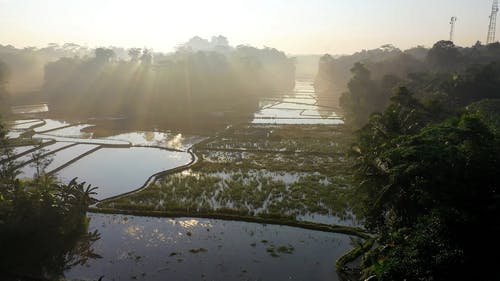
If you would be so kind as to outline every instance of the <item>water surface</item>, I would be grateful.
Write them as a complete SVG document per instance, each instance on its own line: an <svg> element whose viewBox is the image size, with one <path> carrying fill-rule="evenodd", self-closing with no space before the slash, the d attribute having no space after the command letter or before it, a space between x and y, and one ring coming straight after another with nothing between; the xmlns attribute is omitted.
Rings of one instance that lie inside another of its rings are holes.
<svg viewBox="0 0 500 281"><path fill-rule="evenodd" d="M335 260L351 248L349 236L340 234L314 231L290 227L208 219L181 218L175 219L96 214L91 214L90 229L101 232L101 238L94 245L97 254L101 255L102 259L94 260L85 266L77 266L65 272L68 279L79 279L96 280L104 274L103 280L216 280L220 281L245 280L266 280L275 281L286 280L331 281L339 280L334 268Z"/></svg>
<svg viewBox="0 0 500 281"><path fill-rule="evenodd" d="M17 157L18 155L30 150L36 147L37 146L17 146L12 148L11 152L14 157ZM7 155L0 155L0 160L3 160L7 158Z"/></svg>
<svg viewBox="0 0 500 281"><path fill-rule="evenodd" d="M55 130L51 131L47 134L49 134L52 136L66 137L79 138L85 139L90 138L92 137L92 133L82 132L82 129L93 126L95 125L85 124L79 124L81 125L76 125Z"/></svg>
<svg viewBox="0 0 500 281"><path fill-rule="evenodd" d="M123 145L127 146L131 144L130 143L125 141L116 140L104 139L82 138L66 137L54 136L49 133L47 134L37 134L33 135L32 139L38 139L53 140L59 142L70 142L81 143L92 144L113 145Z"/></svg>
<svg viewBox="0 0 500 281"><path fill-rule="evenodd" d="M24 123L19 123L14 125L10 127L10 129L15 130L25 130L30 128L30 127L39 125L43 124L43 121L39 120L41 121L28 122Z"/></svg>
<svg viewBox="0 0 500 281"><path fill-rule="evenodd" d="M280 99L265 99L260 103L261 107L254 115L253 124L274 124L278 125L293 124L300 124L304 125L321 124L332 125L343 124L343 120L335 113L335 99L321 97L316 94L311 81L296 81L295 90L291 93L287 93Z"/></svg>
<svg viewBox="0 0 500 281"><path fill-rule="evenodd" d="M343 120L341 119L327 118L329 119L321 118L299 118L301 119L293 118L268 119L263 119L256 118L251 122L254 124L267 124L284 125L289 124L312 125L316 124L333 125L337 125L344 124Z"/></svg>
<svg viewBox="0 0 500 281"><path fill-rule="evenodd" d="M47 167L45 171L50 172L58 168L79 156L96 148L100 145L82 144L77 144L77 145L66 148L51 155L52 161Z"/></svg>
<svg viewBox="0 0 500 281"><path fill-rule="evenodd" d="M62 127L70 125L70 123L63 121L51 119L44 119L45 123L43 126L37 127L33 130L38 133L46 131L51 130Z"/></svg>
<svg viewBox="0 0 500 281"><path fill-rule="evenodd" d="M47 104L36 104L32 105L14 106L11 107L12 114L31 114L47 112L49 111L49 108Z"/></svg>
<svg viewBox="0 0 500 281"><path fill-rule="evenodd" d="M72 143L68 143L58 142L53 144L42 147L36 150L31 153L27 154L16 159L21 164L32 160L33 156L32 157L32 153L41 153L41 155L45 155L50 153L56 150L72 145Z"/></svg>
<svg viewBox="0 0 500 281"><path fill-rule="evenodd" d="M142 186L150 176L156 173L174 168L191 162L191 155L186 152L180 152L168 151L163 149L140 147L131 147L129 148L102 148L91 154L86 156L58 172L59 178L64 182L68 182L75 177L79 177L79 181L84 181L98 187L96 199L102 199L128 192L136 189Z"/></svg>
<svg viewBox="0 0 500 281"><path fill-rule="evenodd" d="M105 139L112 140L125 141L130 143L135 146L151 146L169 148L169 149L186 150L194 144L198 142L202 139L201 137L189 135L185 135L181 133L164 132L144 131L138 131L132 132L123 133L105 138Z"/></svg>

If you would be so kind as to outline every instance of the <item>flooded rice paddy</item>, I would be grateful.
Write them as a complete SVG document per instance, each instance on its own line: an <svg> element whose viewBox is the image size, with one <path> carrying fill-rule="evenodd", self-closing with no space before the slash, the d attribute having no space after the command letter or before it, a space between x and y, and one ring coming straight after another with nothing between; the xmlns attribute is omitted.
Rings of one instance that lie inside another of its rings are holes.
<svg viewBox="0 0 500 281"><path fill-rule="evenodd" d="M67 279L97 280L100 276L104 276L103 280L250 280L330 280L339 280L334 268L334 261L351 248L351 238L347 235L314 231L290 227L242 222L207 219L180 218L176 219L95 214L90 214L90 231L97 230L102 237L94 245L95 252L103 258L90 261L87 265L77 266L65 272Z"/></svg>
<svg viewBox="0 0 500 281"><path fill-rule="evenodd" d="M86 182L98 187L96 199L103 199L132 191L142 186L151 175L187 164L191 161L191 155L185 152L177 152L164 150L155 148L137 147L131 147L129 148L102 148L86 156L58 172L59 178L64 182L68 182L77 175L79 180Z"/></svg>
<svg viewBox="0 0 500 281"><path fill-rule="evenodd" d="M201 138L193 136L185 136L179 133L161 132L134 132L124 133L103 138L94 138L92 133L84 130L94 125L88 124L72 124L68 122L51 119L28 119L12 121L8 137L16 138L29 130L33 130L34 134L31 139L45 142L45 145L39 145L17 146L12 149L13 158L20 167L18 179L33 178L37 170L36 164L33 160L34 155L39 154L48 163L44 169L48 174L54 174L61 182L66 183L76 177L80 180L99 188L95 197L99 200L129 192L139 188L154 174L185 165L192 161L192 156L186 150ZM46 141L52 142L47 145Z"/></svg>
<svg viewBox="0 0 500 281"><path fill-rule="evenodd" d="M320 97L315 91L311 81L297 81L294 91L290 93L286 93L280 98L275 98L263 99L260 104L260 110L254 114L253 124L275 124L279 125L290 124L297 124L308 125L317 124L332 125L343 124L343 120L334 112L338 110L336 102L333 98L324 97Z"/></svg>
<svg viewBox="0 0 500 281"><path fill-rule="evenodd" d="M298 81L294 91L277 98L262 99L260 109L249 126L232 132L232 136L216 137L198 148L199 165L159 178L156 183L136 193L103 203L105 207L119 206L132 210L138 207L148 210L187 210L195 215L197 210L226 210L244 215L281 214L302 221L351 226L359 225L345 202L349 178L345 171L347 164L340 154L338 131L313 126L343 124L342 120L336 113L335 103L316 94L311 83ZM178 218L174 219L102 214L90 214L89 231L99 231L100 237L94 244L95 252L101 257L67 270L65 278L72 280L121 280L340 280L335 271L334 263L340 256L353 247L353 238L347 235L308 230L292 227L210 219ZM121 131L101 133L94 129L92 122L73 123L52 119L38 119L34 118L10 122L9 138L28 136L41 144L13 147L14 158L21 166L20 178L32 177L36 169L31 161L33 153L38 153L51 160L45 171L55 175L63 182L68 182L75 177L99 188L95 197L100 200L121 195L141 187L154 174L185 165L194 161L188 149L205 138L168 131ZM15 114L48 112L48 105L15 108ZM280 125L312 125L312 129L301 129L281 130Z"/></svg>
<svg viewBox="0 0 500 281"><path fill-rule="evenodd" d="M36 104L34 105L28 105L16 106L12 106L11 110L13 114L32 114L48 112L49 110L49 108L47 104Z"/></svg>

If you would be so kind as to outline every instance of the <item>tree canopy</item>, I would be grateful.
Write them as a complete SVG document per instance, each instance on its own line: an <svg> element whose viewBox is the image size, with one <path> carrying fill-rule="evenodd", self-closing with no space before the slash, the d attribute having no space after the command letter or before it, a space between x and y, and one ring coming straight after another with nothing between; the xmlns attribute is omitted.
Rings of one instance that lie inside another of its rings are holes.
<svg viewBox="0 0 500 281"><path fill-rule="evenodd" d="M451 280L458 279L495 280L500 276L495 270L494 262L485 256L484 251L497 252L500 248L491 244L500 234L500 225L496 222L500 212L500 200L497 176L500 169L500 145L498 100L483 100L451 113L436 109L436 105L422 103L407 88L400 88L391 99L391 103L385 111L372 115L368 123L358 133L358 140L352 152L356 160L355 173L359 186L357 190L360 213L367 227L379 234L379 245L370 251L365 258L362 266L365 278L372 276L379 280Z"/></svg>
<svg viewBox="0 0 500 281"><path fill-rule="evenodd" d="M120 60L114 59L113 51L100 48L95 50L95 56L87 58L64 58L46 65L44 91L48 97L52 112L62 116L81 117L124 116L144 126L159 125L167 125L171 128L179 127L209 127L210 120L226 123L237 118L243 120L248 119L258 106L257 96L266 95L273 95L276 91L293 89L295 81L295 63L282 52L271 48L258 49L250 46L239 46L227 52L209 51L194 51L190 48L181 48L175 53L157 58L150 50L129 49L131 60ZM224 43L223 37L214 40L220 44Z"/></svg>
<svg viewBox="0 0 500 281"><path fill-rule="evenodd" d="M415 93L415 97L425 103L432 103L436 105L446 100L447 106L446 111L456 110L473 102L488 98L493 99L500 98L500 56L499 47L494 44L485 46L477 44L469 48L456 47L451 41L439 41L423 56L422 48L416 48L403 52L396 48L383 46L379 49L335 59L330 56L326 55L321 60L315 86L318 91L325 92L334 97L339 94L334 93L332 89L342 86L338 74L345 66L345 61L349 62L358 61L353 63L350 69L350 79L340 97L340 104L347 122L351 127L358 129L368 122L369 117L372 113L385 111L390 102L390 98L398 87L404 86ZM360 54L370 54L365 57Z"/></svg>

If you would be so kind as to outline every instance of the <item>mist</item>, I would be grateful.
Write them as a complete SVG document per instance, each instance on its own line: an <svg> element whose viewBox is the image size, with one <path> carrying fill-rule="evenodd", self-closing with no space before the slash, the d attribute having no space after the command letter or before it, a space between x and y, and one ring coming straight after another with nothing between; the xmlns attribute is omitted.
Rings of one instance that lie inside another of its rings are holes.
<svg viewBox="0 0 500 281"><path fill-rule="evenodd" d="M3 281L121 280L303 280L314 281L473 280L500 280L497 259L486 257L498 255L500 204L500 44L496 35L498 0L461 1L291 1L194 1L68 1L0 0L0 215L0 275Z"/></svg>

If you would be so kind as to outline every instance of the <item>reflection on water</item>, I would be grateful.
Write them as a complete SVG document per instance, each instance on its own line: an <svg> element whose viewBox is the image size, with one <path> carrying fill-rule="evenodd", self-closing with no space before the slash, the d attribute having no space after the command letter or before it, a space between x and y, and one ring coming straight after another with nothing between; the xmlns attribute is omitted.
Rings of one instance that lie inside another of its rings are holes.
<svg viewBox="0 0 500 281"><path fill-rule="evenodd" d="M69 142L82 143L93 144L114 145L123 145L127 146L131 144L125 141L114 140L102 139L96 139L90 138L92 139L80 138L64 137L54 136L50 134L36 134L31 138L36 139L54 140L58 142Z"/></svg>
<svg viewBox="0 0 500 281"><path fill-rule="evenodd" d="M203 138L196 136L191 136L185 135L181 133L161 132L145 131L140 131L136 132L130 132L113 135L103 138L107 140L114 140L125 141L135 146L147 146L160 147L185 151L194 144L200 141Z"/></svg>
<svg viewBox="0 0 500 281"><path fill-rule="evenodd" d="M0 270L2 280L60 280L66 271L77 265L84 266L91 260L95 260L101 257L93 250L93 243L99 239L98 231L88 232L87 223L75 220L73 224L63 226L56 215L52 214L53 221L38 221L40 214L35 215L18 223L10 221L7 225L0 228ZM42 214L41 219L47 219ZM63 227L67 232L61 231Z"/></svg>
<svg viewBox="0 0 500 281"><path fill-rule="evenodd" d="M8 123L17 124L15 125L20 124L21 124L37 122L41 121L43 120L37 119L21 119L17 120L8 122Z"/></svg>
<svg viewBox="0 0 500 281"><path fill-rule="evenodd" d="M78 177L80 181L84 181L98 187L96 199L102 199L128 192L141 187L150 176L156 173L187 164L191 161L191 155L186 152L176 152L153 148L137 147L129 148L103 148L91 154L86 156L58 172L58 176L65 182L69 182L73 177Z"/></svg>
<svg viewBox="0 0 500 281"><path fill-rule="evenodd" d="M71 143L55 143L40 148L33 153L36 153L47 154L53 151L72 145ZM32 153L30 153L16 159L16 161L20 164L22 164L31 161L33 158Z"/></svg>
<svg viewBox="0 0 500 281"><path fill-rule="evenodd" d="M288 102L283 102L281 103L273 106L270 108L277 109L282 109L301 110L317 110L317 106L313 105L309 105L305 104Z"/></svg>
<svg viewBox="0 0 500 281"><path fill-rule="evenodd" d="M337 258L351 248L349 236L332 233L327 233L282 226L269 225L221 220L181 218L177 219L140 217L117 215L91 214L90 230L99 230L101 237L94 245L94 249L103 259L88 262L88 266L76 266L65 272L66 279L77 279L96 280L104 274L104 280L218 280L339 280L334 268L334 263Z"/></svg>
<svg viewBox="0 0 500 281"><path fill-rule="evenodd" d="M200 221L196 219L185 219L187 220L182 220L178 221L181 226L185 228L190 228L198 226L200 223ZM209 224L205 224L205 226L212 226Z"/></svg>
<svg viewBox="0 0 500 281"><path fill-rule="evenodd" d="M25 130L33 126L43 125L43 121L40 120L38 121L23 123L16 124L10 127L10 129L15 130Z"/></svg>
<svg viewBox="0 0 500 281"><path fill-rule="evenodd" d="M34 131L37 132L37 133L55 129L58 128L70 125L70 123L63 121L51 119L44 119L45 123L43 126L38 127L34 128Z"/></svg>
<svg viewBox="0 0 500 281"><path fill-rule="evenodd" d="M53 140L57 142L43 148L45 157L50 157L53 161L46 167L45 172L57 171L59 178L64 182L68 182L75 177L92 185L100 187L96 198L102 199L128 192L136 189L142 186L151 175L184 165L191 161L191 155L185 151L195 143L203 139L197 136L188 136L178 133L144 131L146 132L130 132L113 135L105 138L93 138L94 132L83 130L94 125L86 124L73 125L63 121L48 119L42 120L34 119L25 121L15 121L11 123L18 128L26 129L36 124L35 132L51 131L46 133L40 133L33 135L32 139ZM19 170L18 178L23 179L32 177L36 169L33 165L24 164ZM17 157L16 161L20 164L26 163L32 160L32 153ZM16 156L34 147L15 148L13 152ZM155 146L180 150L179 152L156 148ZM58 149L63 149L55 153L48 154ZM93 152L88 155L83 155L88 152ZM76 161L66 167L71 161ZM11 134L15 132L11 130Z"/></svg>
<svg viewBox="0 0 500 281"><path fill-rule="evenodd" d="M279 100L273 99L263 99L267 102L260 102L261 109L254 114L253 124L323 124L332 125L343 124L343 120L335 112L338 108L338 101L333 97L326 97L316 94L311 81L297 81L294 94L288 94Z"/></svg>
<svg viewBox="0 0 500 281"><path fill-rule="evenodd" d="M13 156L18 155L22 153L26 152L36 147L37 146L19 146L11 149L11 153ZM1 156L0 154L0 160L3 160L8 158L10 156L2 154Z"/></svg>
<svg viewBox="0 0 500 281"><path fill-rule="evenodd" d="M312 125L316 124L331 125L337 125L344 124L343 120L341 119L336 119L330 118L332 119L318 118L305 118L295 119L291 118L269 119L257 119L257 118L252 121L253 124L269 124L284 125L289 124Z"/></svg>
<svg viewBox="0 0 500 281"><path fill-rule="evenodd" d="M48 112L49 110L48 105L46 104L37 104L33 105L15 106L10 107L13 114L30 114Z"/></svg>
<svg viewBox="0 0 500 281"><path fill-rule="evenodd" d="M82 125L78 125L67 127L65 128L52 131L49 134L52 136L66 137L77 138L87 139L88 138L92 138L92 133L84 132L82 130L89 127L91 127L94 125L86 124L80 124Z"/></svg>
<svg viewBox="0 0 500 281"><path fill-rule="evenodd" d="M83 144L79 144L57 152L51 156L53 161L46 167L46 172L51 172L79 156L100 146L97 145Z"/></svg>

